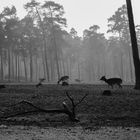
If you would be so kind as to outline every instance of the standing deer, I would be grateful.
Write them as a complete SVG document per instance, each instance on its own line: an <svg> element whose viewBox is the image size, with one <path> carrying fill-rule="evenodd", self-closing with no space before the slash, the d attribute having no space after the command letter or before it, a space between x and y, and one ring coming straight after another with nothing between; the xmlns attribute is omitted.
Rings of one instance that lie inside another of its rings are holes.
<svg viewBox="0 0 140 140"><path fill-rule="evenodd" d="M110 86L113 88L114 85L118 85L121 89L122 88L121 83L122 83L122 79L120 78L114 78L106 79L105 75L104 77L103 75L100 80L104 81L105 82Z"/></svg>

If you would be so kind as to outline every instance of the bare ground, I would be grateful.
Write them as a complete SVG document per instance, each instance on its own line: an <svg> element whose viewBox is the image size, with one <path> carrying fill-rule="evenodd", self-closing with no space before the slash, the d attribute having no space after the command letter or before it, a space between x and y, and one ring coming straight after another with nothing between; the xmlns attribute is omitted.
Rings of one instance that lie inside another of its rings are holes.
<svg viewBox="0 0 140 140"><path fill-rule="evenodd" d="M107 86L97 85L71 85L68 87L64 87L53 85L44 86L38 89L35 88L35 86L19 85L8 85L6 89L2 89L0 92L0 111L6 110L9 114L15 112L30 109L30 107L26 106L20 106L12 107L10 106L22 100L26 100L31 102L36 105L42 108L61 108L63 101L69 102L65 94L66 90L71 94L76 101L84 95L82 94L88 93L89 95L77 109L77 116L80 120L80 122L75 124L68 121L68 117L65 115L50 114L50 115L42 113L36 114L31 114L18 116L0 120L0 140L64 140L140 140L140 92L133 89L133 86L123 86L123 89L116 88L111 90L112 94L111 96L102 96L102 91L109 88Z"/></svg>
<svg viewBox="0 0 140 140"><path fill-rule="evenodd" d="M126 128L118 127L103 127L97 128L99 127L92 128L92 130L88 129L85 129L81 127L64 127L58 128L48 127L44 128L29 126L9 126L1 125L0 128L0 140L140 140L140 128L124 127Z"/></svg>

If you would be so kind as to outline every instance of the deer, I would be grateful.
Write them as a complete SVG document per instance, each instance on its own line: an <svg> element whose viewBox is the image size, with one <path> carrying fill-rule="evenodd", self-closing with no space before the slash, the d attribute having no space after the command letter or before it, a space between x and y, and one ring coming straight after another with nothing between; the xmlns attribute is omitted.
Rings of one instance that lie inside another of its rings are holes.
<svg viewBox="0 0 140 140"><path fill-rule="evenodd" d="M67 76L63 76L58 80L57 84L59 84L61 81L62 83L69 79L69 76L65 75Z"/></svg>
<svg viewBox="0 0 140 140"><path fill-rule="evenodd" d="M37 83L36 86L37 88L41 86L42 86L42 82L45 81L45 78L40 78L39 81L38 85Z"/></svg>
<svg viewBox="0 0 140 140"><path fill-rule="evenodd" d="M122 79L120 78L112 78L106 79L105 75L104 77L103 75L100 80L104 81L105 82L110 86L113 88L114 85L118 85L121 89L122 88L121 83L122 85Z"/></svg>
<svg viewBox="0 0 140 140"><path fill-rule="evenodd" d="M83 81L79 79L75 79L75 82L80 83Z"/></svg>
<svg viewBox="0 0 140 140"><path fill-rule="evenodd" d="M70 84L68 82L64 81L62 82L62 86L68 86Z"/></svg>
<svg viewBox="0 0 140 140"><path fill-rule="evenodd" d="M0 89L6 88L6 86L4 85L0 85Z"/></svg>

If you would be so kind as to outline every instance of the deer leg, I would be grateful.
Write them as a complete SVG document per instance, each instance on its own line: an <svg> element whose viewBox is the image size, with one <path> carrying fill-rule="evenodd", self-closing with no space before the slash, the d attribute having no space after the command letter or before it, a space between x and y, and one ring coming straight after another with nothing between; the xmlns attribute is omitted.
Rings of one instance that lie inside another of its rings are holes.
<svg viewBox="0 0 140 140"><path fill-rule="evenodd" d="M123 87L119 84L117 85L121 88Z"/></svg>

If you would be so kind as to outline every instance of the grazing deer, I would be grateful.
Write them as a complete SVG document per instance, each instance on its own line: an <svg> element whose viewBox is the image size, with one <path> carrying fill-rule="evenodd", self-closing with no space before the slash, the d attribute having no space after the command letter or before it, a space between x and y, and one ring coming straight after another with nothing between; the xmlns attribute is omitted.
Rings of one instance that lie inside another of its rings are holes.
<svg viewBox="0 0 140 140"><path fill-rule="evenodd" d="M75 82L80 83L83 81L79 79L75 79Z"/></svg>
<svg viewBox="0 0 140 140"><path fill-rule="evenodd" d="M122 83L122 79L120 78L114 78L106 79L105 75L104 77L103 75L100 80L104 81L105 82L110 86L113 88L113 84L114 86L115 84L119 86L121 88L122 88L121 83Z"/></svg>
<svg viewBox="0 0 140 140"><path fill-rule="evenodd" d="M4 85L0 85L0 89L6 88L6 86Z"/></svg>
<svg viewBox="0 0 140 140"><path fill-rule="evenodd" d="M40 80L38 84L36 84L36 86L37 88L41 86L43 81L45 80L45 78L41 78L38 80Z"/></svg>
<svg viewBox="0 0 140 140"><path fill-rule="evenodd" d="M60 82L64 82L69 79L69 76L62 76L58 81L57 83L59 84Z"/></svg>
<svg viewBox="0 0 140 140"><path fill-rule="evenodd" d="M104 90L102 94L104 96L111 96L112 94L110 90Z"/></svg>
<svg viewBox="0 0 140 140"><path fill-rule="evenodd" d="M64 81L62 82L62 86L68 86L70 84L68 82Z"/></svg>

